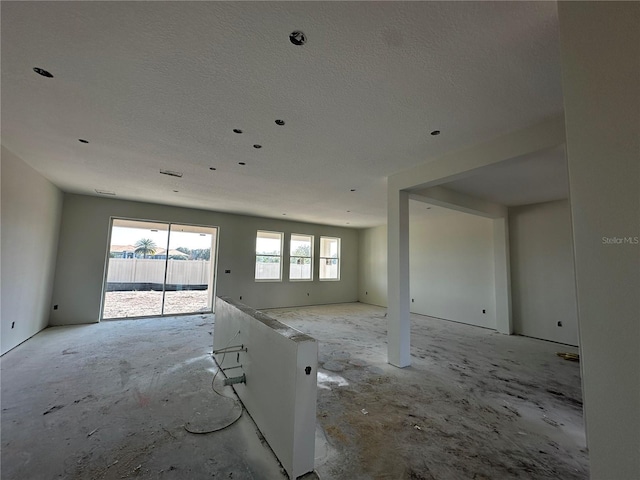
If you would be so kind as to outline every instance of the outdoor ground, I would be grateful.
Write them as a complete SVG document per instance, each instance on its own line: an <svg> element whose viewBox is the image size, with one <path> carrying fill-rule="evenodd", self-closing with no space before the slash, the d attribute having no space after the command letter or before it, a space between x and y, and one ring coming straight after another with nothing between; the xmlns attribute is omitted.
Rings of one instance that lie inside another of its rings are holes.
<svg viewBox="0 0 640 480"><path fill-rule="evenodd" d="M160 315L162 306L162 291L115 291L106 293L105 298L103 319L115 318L123 318L156 315ZM183 290L181 291L167 291L165 298L165 314L173 314L192 313L212 311L208 304L208 290Z"/></svg>

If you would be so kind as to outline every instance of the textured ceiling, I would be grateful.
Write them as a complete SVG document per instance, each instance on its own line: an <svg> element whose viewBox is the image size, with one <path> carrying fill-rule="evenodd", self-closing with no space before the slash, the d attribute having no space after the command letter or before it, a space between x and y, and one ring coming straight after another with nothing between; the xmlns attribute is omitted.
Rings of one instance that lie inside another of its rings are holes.
<svg viewBox="0 0 640 480"><path fill-rule="evenodd" d="M524 205L569 198L569 184L566 158L564 145L550 150L543 151L502 162L494 167L481 170L478 174L442 185L447 188L479 198L509 206Z"/></svg>
<svg viewBox="0 0 640 480"><path fill-rule="evenodd" d="M1 2L2 144L65 191L95 195L95 189L114 191L119 198L274 217L357 227L377 225L386 222L386 176L439 155L530 125L562 111L556 4L549 2ZM289 32L299 29L307 35L307 45L295 46L288 41ZM160 168L183 172L181 179L159 175ZM32 72L35 66L49 70L55 77L49 80ZM286 120L284 127L274 124L276 118Z"/></svg>

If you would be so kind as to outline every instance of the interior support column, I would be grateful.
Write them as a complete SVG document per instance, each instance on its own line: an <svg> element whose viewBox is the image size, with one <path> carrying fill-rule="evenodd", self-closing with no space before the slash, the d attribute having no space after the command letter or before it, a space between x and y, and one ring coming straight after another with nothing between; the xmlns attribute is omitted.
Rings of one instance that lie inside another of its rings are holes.
<svg viewBox="0 0 640 480"><path fill-rule="evenodd" d="M405 367L410 365L410 286L409 261L409 192L394 190L390 185L388 193L388 311L387 319L388 363L398 367Z"/></svg>
<svg viewBox="0 0 640 480"><path fill-rule="evenodd" d="M558 5L569 177L574 244L584 408L592 479L640 479L640 307L640 192L640 2L583 2L559 1Z"/></svg>
<svg viewBox="0 0 640 480"><path fill-rule="evenodd" d="M511 294L509 249L508 228L508 217L506 216L493 219L494 270L496 321L496 328L498 332L505 334L513 334L511 310Z"/></svg>

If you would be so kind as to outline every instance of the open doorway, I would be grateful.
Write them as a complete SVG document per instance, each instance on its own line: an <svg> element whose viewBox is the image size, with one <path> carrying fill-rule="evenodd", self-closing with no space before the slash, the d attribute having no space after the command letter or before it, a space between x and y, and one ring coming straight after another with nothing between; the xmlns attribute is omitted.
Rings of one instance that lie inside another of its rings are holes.
<svg viewBox="0 0 640 480"><path fill-rule="evenodd" d="M110 319L199 313L212 311L215 286L215 268L217 237L217 227L114 218L111 223L109 247L103 292L101 319Z"/></svg>

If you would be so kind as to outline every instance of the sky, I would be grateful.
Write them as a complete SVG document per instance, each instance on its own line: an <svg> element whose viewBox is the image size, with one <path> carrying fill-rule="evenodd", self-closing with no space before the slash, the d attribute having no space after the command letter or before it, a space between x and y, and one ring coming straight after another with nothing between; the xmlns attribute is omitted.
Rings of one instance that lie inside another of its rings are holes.
<svg viewBox="0 0 640 480"><path fill-rule="evenodd" d="M167 230L154 232L148 229L131 228L114 226L112 230L111 245L134 245L139 240L143 238L153 240L158 248L166 248L168 231ZM211 247L212 236L208 234L204 234L184 232L171 232L171 243L170 248L175 249L179 247L185 247L191 249L206 249Z"/></svg>

